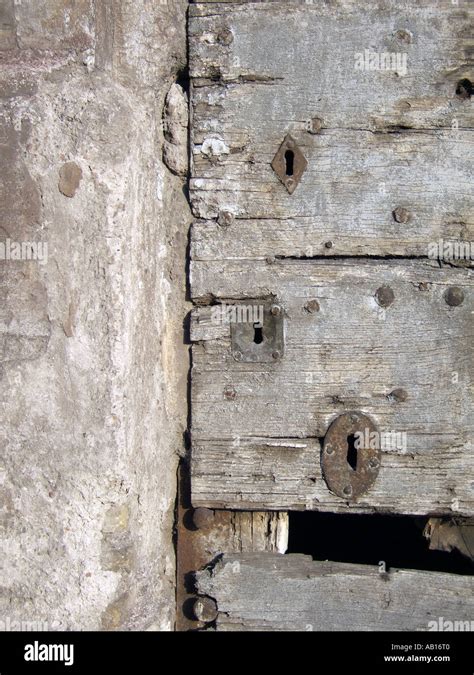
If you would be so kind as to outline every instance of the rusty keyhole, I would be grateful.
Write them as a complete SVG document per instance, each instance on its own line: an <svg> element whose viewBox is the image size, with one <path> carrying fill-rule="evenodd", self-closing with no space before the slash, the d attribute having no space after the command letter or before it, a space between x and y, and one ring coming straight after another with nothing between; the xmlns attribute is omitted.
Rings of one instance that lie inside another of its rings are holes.
<svg viewBox="0 0 474 675"><path fill-rule="evenodd" d="M379 471L381 459L380 444L380 435L374 422L365 414L358 412L349 412L341 415L334 420L327 431L324 441L321 460L322 464L323 475L329 489L338 496L348 501L354 501L369 490L375 481Z"/></svg>

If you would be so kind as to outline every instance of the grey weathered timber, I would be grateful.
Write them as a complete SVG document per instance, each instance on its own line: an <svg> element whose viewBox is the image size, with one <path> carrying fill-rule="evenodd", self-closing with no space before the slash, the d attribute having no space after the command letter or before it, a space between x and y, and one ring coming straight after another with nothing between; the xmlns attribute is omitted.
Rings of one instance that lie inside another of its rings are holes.
<svg viewBox="0 0 474 675"><path fill-rule="evenodd" d="M367 6L351 0L335 0L329 3L202 3L190 7L191 131L191 200L196 219L191 236L191 295L197 307L190 322L193 345L192 398L192 504L217 508L375 512L473 516L473 331L474 313L472 261L431 261L435 242L474 241L473 147L474 119L472 100L458 83L473 79L473 13L467 4L379 1ZM402 434L405 445L382 449L381 467L372 488L352 502L330 492L321 472L321 443L334 419L351 410L367 414L382 435ZM285 345L271 361L250 363L232 341L230 326L215 319L216 304L251 303L280 304L284 314ZM294 140L308 164L295 191L288 190L271 165L284 139ZM379 70L356 69L357 54L365 57L369 54L398 54L399 61ZM390 286L395 301L384 309L376 299L377 289Z"/></svg>
<svg viewBox="0 0 474 675"><path fill-rule="evenodd" d="M218 631L264 630L271 631L404 631L408 630L421 631L434 630L438 625L449 626L449 622L456 622L457 630L471 630L474 611L474 578L457 575L394 568L386 574L380 574L378 567L329 562L315 562L307 555L253 554L227 554L214 565L196 574L199 593L216 599L218 610L216 625Z"/></svg>
<svg viewBox="0 0 474 675"><path fill-rule="evenodd" d="M283 308L285 327L285 357L276 363L248 363L236 361L232 356L229 324L213 322L215 307L197 307L192 318L193 361L192 382L193 419L192 504L245 509L307 509L341 511L382 511L404 513L473 515L474 497L472 440L474 421L472 406L473 383L474 271L422 261L362 260L356 266L347 260L258 262L228 260L216 285L213 266L195 262L192 277L196 297L203 300L214 292L218 302L244 302L246 298L272 298ZM351 507L329 491L320 473L320 442L332 421L342 412L355 409L371 416L381 433L406 433L406 447L383 450L380 473L373 487ZM378 305L374 293L384 284L392 288L395 301L385 310ZM445 294L450 287L462 288L466 299L456 308L447 304ZM320 311L309 312L306 304L316 298ZM399 389L406 391L406 401L395 394Z"/></svg>
<svg viewBox="0 0 474 675"><path fill-rule="evenodd" d="M474 207L472 158L474 117L472 100L455 95L459 80L473 77L472 57L474 29L469 4L377 2L369 10L362 3L341 1L300 5L284 3L204 4L191 7L190 34L190 56L192 83L192 165L191 198L196 217L213 221L223 210L233 214L237 222L226 232L209 223L197 223L193 229L193 255L196 259L263 258L269 255L303 256L326 255L427 255L428 242L444 238L472 240L474 231ZM271 168L272 160L286 134L291 133L309 164L295 193L290 196ZM406 70L355 70L356 56L366 51L406 55ZM397 223L392 214L398 206L409 211L409 222ZM308 123L315 118L321 119L322 129L316 134L308 133ZM331 251L324 244L332 242Z"/></svg>

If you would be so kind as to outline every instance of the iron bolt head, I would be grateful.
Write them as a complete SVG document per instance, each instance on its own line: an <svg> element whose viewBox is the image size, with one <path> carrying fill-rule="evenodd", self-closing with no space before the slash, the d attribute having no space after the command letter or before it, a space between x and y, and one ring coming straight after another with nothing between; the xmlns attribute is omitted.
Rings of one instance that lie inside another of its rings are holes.
<svg viewBox="0 0 474 675"><path fill-rule="evenodd" d="M398 388L394 390L388 396L389 400L392 400L396 402L403 402L407 401L408 397L408 394L406 390L402 388Z"/></svg>
<svg viewBox="0 0 474 675"><path fill-rule="evenodd" d="M218 224L222 227L228 227L233 224L235 217L234 219L234 214L228 211L221 211L218 217Z"/></svg>
<svg viewBox="0 0 474 675"><path fill-rule="evenodd" d="M396 38L400 41L409 44L412 42L413 36L411 32L405 29L400 29L396 31Z"/></svg>
<svg viewBox="0 0 474 675"><path fill-rule="evenodd" d="M411 217L411 216L410 212L406 209L402 207L397 207L393 212L392 214L394 219L397 223L408 223Z"/></svg>
<svg viewBox="0 0 474 675"><path fill-rule="evenodd" d="M271 308L271 314L274 316L280 316L281 312L282 311L280 306L276 305L273 305Z"/></svg>
<svg viewBox="0 0 474 675"><path fill-rule="evenodd" d="M348 485L343 488L343 494L348 497L351 497L353 493L352 486L350 485Z"/></svg>
<svg viewBox="0 0 474 675"><path fill-rule="evenodd" d="M332 241L328 241L326 242L325 243L325 248L330 249L333 247L333 243Z"/></svg>
<svg viewBox="0 0 474 675"><path fill-rule="evenodd" d="M226 29L221 31L218 35L218 41L220 44L229 45L233 42L234 38L232 31L228 29Z"/></svg>
<svg viewBox="0 0 474 675"><path fill-rule="evenodd" d="M327 445L325 449L325 452L330 455L334 453L334 450L332 446L328 445Z"/></svg>
<svg viewBox="0 0 474 675"><path fill-rule="evenodd" d="M395 297L393 290L388 286L383 286L376 290L375 297L377 302L382 308L386 308L390 306L394 301Z"/></svg>
<svg viewBox="0 0 474 675"><path fill-rule="evenodd" d="M236 391L235 389L231 384L224 389L224 398L227 400L234 400L236 397Z"/></svg>
<svg viewBox="0 0 474 675"><path fill-rule="evenodd" d="M241 361L243 357L242 353L239 351L235 351L233 354L234 359L237 361Z"/></svg>
<svg viewBox="0 0 474 675"><path fill-rule="evenodd" d="M199 507L194 510L192 517L192 521L194 525L197 529L206 529L210 527L214 519L214 512L207 508Z"/></svg>
<svg viewBox="0 0 474 675"><path fill-rule="evenodd" d="M272 353L273 360L277 360L281 358L281 352L277 350Z"/></svg>
<svg viewBox="0 0 474 675"><path fill-rule="evenodd" d="M458 287L451 287L447 289L444 295L445 300L448 305L454 307L458 306L462 304L464 300L464 293L462 289Z"/></svg>
<svg viewBox="0 0 474 675"><path fill-rule="evenodd" d="M379 460L376 458L374 457L370 459L368 463L370 469L374 469L378 468L379 464Z"/></svg>
<svg viewBox="0 0 474 675"><path fill-rule="evenodd" d="M315 299L314 299L307 302L304 308L308 313L313 313L318 312L320 311L320 307L319 302Z"/></svg>
<svg viewBox="0 0 474 675"><path fill-rule="evenodd" d="M322 127L322 121L320 118L316 117L312 119L308 122L308 124L307 129L309 133L313 135L318 134Z"/></svg>
<svg viewBox="0 0 474 675"><path fill-rule="evenodd" d="M198 597L195 601L193 607L193 613L197 621L200 621L204 623L210 623L214 621L217 617L218 611L216 602L212 598L206 597Z"/></svg>

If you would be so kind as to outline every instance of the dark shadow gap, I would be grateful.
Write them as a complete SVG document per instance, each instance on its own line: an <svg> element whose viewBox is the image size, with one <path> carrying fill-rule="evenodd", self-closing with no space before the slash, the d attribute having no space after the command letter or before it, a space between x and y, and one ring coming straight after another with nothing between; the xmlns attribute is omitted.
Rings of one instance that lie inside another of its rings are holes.
<svg viewBox="0 0 474 675"><path fill-rule="evenodd" d="M289 544L287 553L297 553L310 555L316 560L325 560L377 566L380 561L385 561L387 569L395 568L415 569L469 575L473 574L474 566L470 560L456 551L449 552L429 550L429 541L423 536L423 529L428 519L409 516L338 514L331 514L312 512L289 512Z"/></svg>

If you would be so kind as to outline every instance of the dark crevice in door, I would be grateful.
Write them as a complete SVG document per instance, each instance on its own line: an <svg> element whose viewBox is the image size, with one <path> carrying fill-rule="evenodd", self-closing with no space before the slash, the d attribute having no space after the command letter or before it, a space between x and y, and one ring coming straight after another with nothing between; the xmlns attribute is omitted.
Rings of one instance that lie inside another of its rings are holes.
<svg viewBox="0 0 474 675"><path fill-rule="evenodd" d="M384 560L388 571L392 568L403 568L469 575L474 574L474 563L456 550L450 552L430 550L422 532L428 519L409 516L342 514L307 512L289 512L289 543L287 553L297 553L309 555L316 560L325 560L358 564L377 565Z"/></svg>

